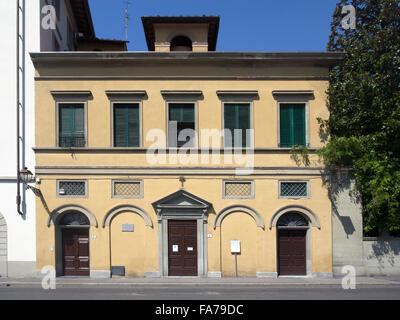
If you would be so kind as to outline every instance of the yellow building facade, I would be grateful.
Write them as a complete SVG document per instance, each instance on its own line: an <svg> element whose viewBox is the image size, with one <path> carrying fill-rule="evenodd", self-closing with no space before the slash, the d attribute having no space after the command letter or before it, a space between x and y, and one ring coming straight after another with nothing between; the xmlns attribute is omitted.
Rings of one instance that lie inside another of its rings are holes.
<svg viewBox="0 0 400 320"><path fill-rule="evenodd" d="M54 266L58 275L105 277L121 275L135 277L185 276L213 277L230 276L277 276L281 275L328 276L332 275L332 210L327 188L325 171L316 153L323 143L317 118L327 119L326 95L329 68L341 58L337 53L272 53L214 52L219 21L216 17L148 18L142 18L150 52L113 52L31 53L36 70L35 152L36 156L36 188L41 190L36 202L37 270L49 265ZM309 166L299 165L291 158L291 147L298 144L309 148L310 162Z"/></svg>

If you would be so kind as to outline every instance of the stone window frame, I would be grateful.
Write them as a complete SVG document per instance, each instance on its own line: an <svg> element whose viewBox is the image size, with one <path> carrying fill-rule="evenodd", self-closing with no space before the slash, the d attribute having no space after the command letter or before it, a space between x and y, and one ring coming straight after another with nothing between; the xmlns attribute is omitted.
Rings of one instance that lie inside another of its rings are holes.
<svg viewBox="0 0 400 320"><path fill-rule="evenodd" d="M62 149L69 148L67 147L60 147L60 125L59 114L60 104L83 104L84 112L84 135L85 143L83 147L71 147L74 148L88 148L88 102L92 97L91 91L85 90L80 91L50 91L55 101L55 147Z"/></svg>
<svg viewBox="0 0 400 320"><path fill-rule="evenodd" d="M56 182L56 197L59 198L88 198L88 180L84 179L57 179ZM58 192L60 192L60 182L84 182L85 184L85 194L83 195L62 195Z"/></svg>
<svg viewBox="0 0 400 320"><path fill-rule="evenodd" d="M111 198L120 199L142 199L144 196L144 184L142 179L115 179L111 180ZM140 193L138 196L132 195L133 196L128 196L120 195L122 196L116 195L114 194L114 190L115 182L120 183L139 183L140 185Z"/></svg>
<svg viewBox="0 0 400 320"><path fill-rule="evenodd" d="M111 148L136 149L141 149L143 146L143 101L147 96L147 92L144 90L107 90L106 93L109 99L110 103L110 144ZM139 146L135 147L116 147L114 144L114 104L130 104L139 104Z"/></svg>
<svg viewBox="0 0 400 320"><path fill-rule="evenodd" d="M254 180L250 180L248 179L244 180L240 180L224 179L222 182L222 198L225 199L254 199L255 197L255 189ZM251 192L250 196L227 196L226 193L226 183L250 183L251 185Z"/></svg>
<svg viewBox="0 0 400 320"><path fill-rule="evenodd" d="M305 135L306 143L305 147L310 149L310 100L314 99L314 90L273 90L272 94L276 102L277 122L277 147L281 149L289 148L287 147L280 147L280 104L305 104Z"/></svg>
<svg viewBox="0 0 400 320"><path fill-rule="evenodd" d="M249 149L251 150L255 148L255 128L254 101L259 99L258 90L217 90L217 95L221 102L221 128L222 132L221 143L221 148L224 149L241 150L245 150ZM250 146L242 147L225 147L225 120L224 118L225 104L249 104L250 112L250 130L253 130L253 136L251 137Z"/></svg>
<svg viewBox="0 0 400 320"><path fill-rule="evenodd" d="M196 139L193 146L183 148L186 149L197 149L200 144L199 125L199 101L203 96L202 90L161 90L161 95L163 96L165 103L165 117L166 139L165 144L168 149L179 150L183 147L170 146L169 139L169 104L193 104L194 108L194 115Z"/></svg>

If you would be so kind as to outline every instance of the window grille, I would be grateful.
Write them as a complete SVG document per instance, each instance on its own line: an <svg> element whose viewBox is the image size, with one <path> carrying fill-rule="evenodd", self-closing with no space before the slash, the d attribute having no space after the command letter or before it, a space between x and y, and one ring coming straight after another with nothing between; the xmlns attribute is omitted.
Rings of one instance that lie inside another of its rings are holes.
<svg viewBox="0 0 400 320"><path fill-rule="evenodd" d="M281 182L280 187L281 185L280 196L285 197L307 197L308 193L307 192L307 182Z"/></svg>
<svg viewBox="0 0 400 320"><path fill-rule="evenodd" d="M85 196L86 194L86 190L85 181L60 181L59 184L59 195L66 196Z"/></svg>
<svg viewBox="0 0 400 320"><path fill-rule="evenodd" d="M252 195L252 182L225 182L225 197L231 197L238 198L251 197Z"/></svg>
<svg viewBox="0 0 400 320"><path fill-rule="evenodd" d="M140 197L141 195L141 182L139 181L135 181L133 182L114 182L113 191L113 195L119 197Z"/></svg>

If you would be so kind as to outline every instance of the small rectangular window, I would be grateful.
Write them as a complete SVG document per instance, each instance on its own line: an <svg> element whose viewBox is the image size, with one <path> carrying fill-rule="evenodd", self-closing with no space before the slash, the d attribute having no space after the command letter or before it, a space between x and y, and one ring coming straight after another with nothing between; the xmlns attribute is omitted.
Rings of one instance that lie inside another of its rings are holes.
<svg viewBox="0 0 400 320"><path fill-rule="evenodd" d="M250 103L224 103L224 146L229 148L230 147L250 147L251 145L249 133L250 125Z"/></svg>
<svg viewBox="0 0 400 320"><path fill-rule="evenodd" d="M142 181L138 180L131 180L129 181L112 181L112 197L115 198L142 198L143 196L143 188Z"/></svg>
<svg viewBox="0 0 400 320"><path fill-rule="evenodd" d="M297 145L302 146L306 146L306 133L305 104L294 104L280 103L280 147L291 147Z"/></svg>
<svg viewBox="0 0 400 320"><path fill-rule="evenodd" d="M192 103L169 103L168 108L168 141L170 147L181 147L185 144L185 147L191 147L195 146L195 105Z"/></svg>
<svg viewBox="0 0 400 320"><path fill-rule="evenodd" d="M85 181L73 181L66 180L62 181L58 181L57 194L58 196L65 197L86 197L87 195L87 182Z"/></svg>
<svg viewBox="0 0 400 320"><path fill-rule="evenodd" d="M114 143L114 147L140 147L140 112L139 103L114 103Z"/></svg>
<svg viewBox="0 0 400 320"><path fill-rule="evenodd" d="M59 103L59 147L83 147L86 145L85 138L85 126L84 103Z"/></svg>
<svg viewBox="0 0 400 320"><path fill-rule="evenodd" d="M254 196L254 188L253 181L224 181L223 184L223 197L226 198L253 198Z"/></svg>
<svg viewBox="0 0 400 320"><path fill-rule="evenodd" d="M309 197L309 188L308 184L310 184L306 181L296 182L289 181L283 182L285 181L280 181L279 184L279 196L285 198L291 198L295 197L296 198Z"/></svg>

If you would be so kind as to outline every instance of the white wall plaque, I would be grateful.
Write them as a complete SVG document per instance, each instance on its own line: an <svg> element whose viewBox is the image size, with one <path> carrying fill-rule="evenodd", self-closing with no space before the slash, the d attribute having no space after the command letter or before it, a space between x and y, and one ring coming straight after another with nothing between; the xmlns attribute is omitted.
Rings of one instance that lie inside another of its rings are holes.
<svg viewBox="0 0 400 320"><path fill-rule="evenodd" d="M172 248L172 252L178 252L178 247L180 246L176 245L173 245Z"/></svg>
<svg viewBox="0 0 400 320"><path fill-rule="evenodd" d="M232 240L230 241L231 253L240 253L241 251L240 244L240 240Z"/></svg>
<svg viewBox="0 0 400 320"><path fill-rule="evenodd" d="M122 224L122 232L134 232L134 225L132 224Z"/></svg>
<svg viewBox="0 0 400 320"><path fill-rule="evenodd" d="M187 247L187 251L193 251L193 247Z"/></svg>

